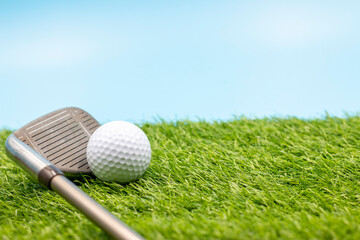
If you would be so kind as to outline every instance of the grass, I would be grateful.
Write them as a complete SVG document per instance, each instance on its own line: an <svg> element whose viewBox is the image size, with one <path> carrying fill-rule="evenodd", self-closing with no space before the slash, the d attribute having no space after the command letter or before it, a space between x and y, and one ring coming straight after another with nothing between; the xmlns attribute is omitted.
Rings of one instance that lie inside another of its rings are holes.
<svg viewBox="0 0 360 240"><path fill-rule="evenodd" d="M148 136L152 146L152 162L144 177L138 181L125 186L115 183L104 182L92 177L84 177L74 180L79 187L148 239L360 239L360 151L360 116L343 118L327 117L323 119L305 120L294 118L269 118L252 120L241 118L226 122L194 122L184 121L169 123L144 124L142 127ZM76 210L53 192L44 188L27 177L26 173L7 158L4 151L4 141L11 131L3 130L0 134L0 233L1 239L107 239L106 235Z"/></svg>

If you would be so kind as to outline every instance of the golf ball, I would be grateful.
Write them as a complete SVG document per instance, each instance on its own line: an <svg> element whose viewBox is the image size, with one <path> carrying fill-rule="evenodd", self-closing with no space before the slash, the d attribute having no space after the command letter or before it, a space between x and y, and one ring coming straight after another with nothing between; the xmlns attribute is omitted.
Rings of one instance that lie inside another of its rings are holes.
<svg viewBox="0 0 360 240"><path fill-rule="evenodd" d="M125 183L133 181L142 176L150 164L151 156L151 148L149 140L143 131L138 127L131 123L123 121L114 121L105 124L98 128L91 136L87 146L87 159L90 167L95 176L104 181L111 181Z"/></svg>

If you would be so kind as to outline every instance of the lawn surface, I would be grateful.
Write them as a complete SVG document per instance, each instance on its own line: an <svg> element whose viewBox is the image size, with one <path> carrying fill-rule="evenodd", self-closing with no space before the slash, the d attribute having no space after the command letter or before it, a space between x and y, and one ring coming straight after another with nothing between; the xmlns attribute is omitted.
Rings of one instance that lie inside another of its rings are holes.
<svg viewBox="0 0 360 240"><path fill-rule="evenodd" d="M125 186L115 183L103 182L93 177L87 176L73 180L79 187L148 239L360 239L360 151L360 117L335 118L327 117L320 120L302 120L294 118L273 118L252 120L241 118L226 122L184 122L145 124L141 126L148 136L152 146L152 162L143 179ZM27 177L26 173L7 158L4 149L5 140L11 131L0 130L0 239L107 239L107 236L74 208L53 192L44 188Z"/></svg>

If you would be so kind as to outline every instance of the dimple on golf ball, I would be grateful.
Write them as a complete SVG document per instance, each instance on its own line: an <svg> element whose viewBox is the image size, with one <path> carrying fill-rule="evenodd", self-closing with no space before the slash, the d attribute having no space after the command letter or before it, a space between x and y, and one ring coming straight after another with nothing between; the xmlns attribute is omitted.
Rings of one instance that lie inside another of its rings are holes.
<svg viewBox="0 0 360 240"><path fill-rule="evenodd" d="M95 176L102 180L124 183L130 182L136 180L144 174L150 163L151 157L151 148L149 140L143 131L138 127L131 123L123 121L114 121L105 124L98 128L91 136L87 146L87 159L90 167Z"/></svg>

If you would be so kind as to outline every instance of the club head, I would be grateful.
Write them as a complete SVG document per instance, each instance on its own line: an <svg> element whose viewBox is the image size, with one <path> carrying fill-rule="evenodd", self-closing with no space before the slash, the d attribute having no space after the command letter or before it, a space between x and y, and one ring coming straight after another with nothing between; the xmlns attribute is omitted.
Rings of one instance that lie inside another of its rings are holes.
<svg viewBox="0 0 360 240"><path fill-rule="evenodd" d="M88 113L81 109L73 107L67 107L47 114L27 124L13 133L15 137L26 144L59 169L67 176L75 176L83 174L91 174L91 170L87 162L86 153L87 144L92 134L101 125Z"/></svg>

